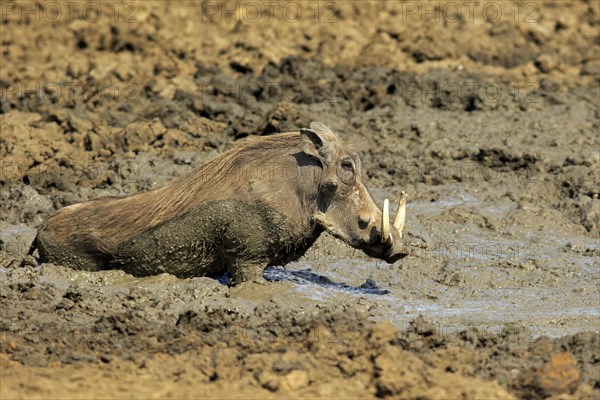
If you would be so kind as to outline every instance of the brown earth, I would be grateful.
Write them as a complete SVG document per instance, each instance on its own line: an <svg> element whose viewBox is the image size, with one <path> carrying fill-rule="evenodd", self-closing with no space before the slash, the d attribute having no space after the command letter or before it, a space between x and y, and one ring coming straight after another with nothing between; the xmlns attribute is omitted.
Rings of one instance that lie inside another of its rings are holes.
<svg viewBox="0 0 600 400"><path fill-rule="evenodd" d="M183 2L2 2L0 77L0 227L0 398L334 398L600 398L599 174L600 3L596 1L515 2L396 2L386 1L261 3ZM305 127L314 119L330 126L361 154L368 185L378 203L404 189L409 195L406 242L412 255L392 266L380 265L324 235L300 263L268 271L273 282L229 288L210 278L182 280L166 275L139 280L117 271L82 273L26 257L33 228L57 208L104 195L122 195L155 188L203 163L250 134L264 135ZM255 14L257 5L272 13Z"/></svg>

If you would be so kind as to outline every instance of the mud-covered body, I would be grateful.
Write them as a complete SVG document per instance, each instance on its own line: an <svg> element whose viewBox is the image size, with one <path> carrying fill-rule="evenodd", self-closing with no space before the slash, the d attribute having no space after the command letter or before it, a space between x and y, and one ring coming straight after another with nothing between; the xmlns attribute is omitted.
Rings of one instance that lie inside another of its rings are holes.
<svg viewBox="0 0 600 400"><path fill-rule="evenodd" d="M228 271L242 280L250 280L262 275L265 265L284 265L301 257L317 238L322 231L316 227L305 235L294 235L285 217L267 206L259 203L250 203L234 200L225 200L213 202L151 229L119 246L117 258L112 262L127 272L136 275L152 275L165 272L181 277L188 277L217 274Z"/></svg>
<svg viewBox="0 0 600 400"><path fill-rule="evenodd" d="M144 276L168 273L182 278L215 275L228 271L242 281L254 279L261 276L265 265L284 265L301 257L323 231L316 226L302 235L293 234L285 217L264 204L230 200L212 202L150 229L120 244L114 255L96 254L92 251L73 250L58 252L48 251L46 232L42 231L38 236L38 244L48 260L81 269L117 268L136 276ZM59 257L53 258L58 253Z"/></svg>
<svg viewBox="0 0 600 400"><path fill-rule="evenodd" d="M218 157L184 177L162 188L122 198L105 198L66 207L49 218L39 229L37 243L43 260L85 270L119 268L137 276L150 275L166 272L181 277L203 276L230 271L234 283L261 278L264 267L271 265L283 265L300 257L325 230L372 255L393 260L405 255L393 250L392 238L398 243L400 235L395 229L386 244L380 244L377 218L381 219L381 213L362 184L359 156L348 155L335 136L324 138L313 131L305 130L249 140L244 144ZM327 167L343 156L353 162L352 182L340 185L335 170Z"/></svg>

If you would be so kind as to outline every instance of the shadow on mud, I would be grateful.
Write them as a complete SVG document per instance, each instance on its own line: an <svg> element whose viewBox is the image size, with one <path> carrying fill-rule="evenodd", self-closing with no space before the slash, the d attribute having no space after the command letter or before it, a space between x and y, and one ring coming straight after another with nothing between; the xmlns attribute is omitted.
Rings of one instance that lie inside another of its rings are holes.
<svg viewBox="0 0 600 400"><path fill-rule="evenodd" d="M357 286L352 286L345 283L337 283L325 276L313 273L310 269L296 270L287 270L281 267L267 267L264 272L265 279L272 282L287 280L302 285L311 284L315 284L325 288L329 288L353 292L360 294L369 294L384 295L389 293L389 290L380 289L373 280L367 279L364 284Z"/></svg>
<svg viewBox="0 0 600 400"><path fill-rule="evenodd" d="M287 270L282 267L267 267L263 275L266 280L272 282L284 281L286 280L301 285L315 284L321 287L346 291L358 294L367 294L384 295L389 293L389 290L380 289L372 279L367 279L364 284L357 286L352 286L345 283L337 283L333 281L325 276L313 273L310 269L296 270ZM224 274L217 276L211 276L223 285L228 285L230 281L228 274Z"/></svg>

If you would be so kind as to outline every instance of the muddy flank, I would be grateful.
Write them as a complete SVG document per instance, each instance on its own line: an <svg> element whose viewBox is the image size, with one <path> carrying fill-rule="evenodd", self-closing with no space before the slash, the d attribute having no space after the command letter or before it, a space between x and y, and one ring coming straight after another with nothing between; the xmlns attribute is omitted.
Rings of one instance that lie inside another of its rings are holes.
<svg viewBox="0 0 600 400"><path fill-rule="evenodd" d="M444 3L406 2L296 3L299 16L277 5L257 20L248 3L184 2L175 4L159 1L134 3L86 4L3 2L0 86L0 398L427 398L431 399L600 398L599 189L600 3L593 1ZM138 279L122 271L85 272L39 262L30 246L41 222L60 207L103 196L125 195L160 187L235 145L240 138L306 128L314 119L330 126L361 155L366 183L378 205L390 197L393 216L401 190L409 194L404 241L411 255L392 265L373 260L324 234L299 262L265 270L265 284L248 283L229 288L224 276L179 279L167 273Z"/></svg>

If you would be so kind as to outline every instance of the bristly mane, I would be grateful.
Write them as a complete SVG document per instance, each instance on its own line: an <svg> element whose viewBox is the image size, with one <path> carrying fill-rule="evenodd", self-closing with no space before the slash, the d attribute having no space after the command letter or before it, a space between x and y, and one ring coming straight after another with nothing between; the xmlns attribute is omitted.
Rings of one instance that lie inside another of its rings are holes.
<svg viewBox="0 0 600 400"><path fill-rule="evenodd" d="M246 171L256 171L264 167L266 162L276 163L288 155L302 151L302 140L299 132L291 132L267 137L249 138L234 148L222 154L190 173L161 188L121 198L103 198L87 203L64 208L48 220L48 228L64 236L70 236L69 241L93 241L104 252L113 253L119 244L153 227L177 217L209 201L229 198L246 189L248 182L242 174ZM67 227L78 227L74 231Z"/></svg>

